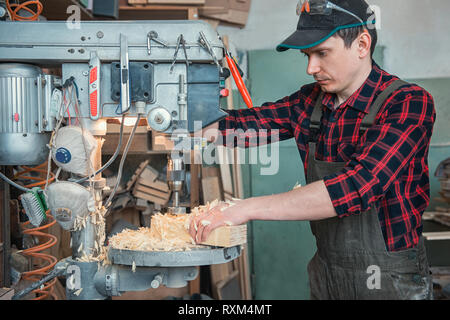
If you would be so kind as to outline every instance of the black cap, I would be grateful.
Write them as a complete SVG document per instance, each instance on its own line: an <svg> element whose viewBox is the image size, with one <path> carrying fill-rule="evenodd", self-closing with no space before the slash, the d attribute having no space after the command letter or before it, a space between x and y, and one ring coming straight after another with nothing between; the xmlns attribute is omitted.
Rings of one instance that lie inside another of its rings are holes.
<svg viewBox="0 0 450 320"><path fill-rule="evenodd" d="M305 49L313 47L323 42L332 36L339 30L363 25L374 24L375 22L373 13L366 1L362 0L330 0L330 2L354 14L360 18L362 22L358 19L347 13L337 10L332 10L331 15L312 15L305 11L301 13L299 21L297 26L297 30L289 37L279 45L275 49L280 52L290 49ZM311 4L315 1L311 0Z"/></svg>

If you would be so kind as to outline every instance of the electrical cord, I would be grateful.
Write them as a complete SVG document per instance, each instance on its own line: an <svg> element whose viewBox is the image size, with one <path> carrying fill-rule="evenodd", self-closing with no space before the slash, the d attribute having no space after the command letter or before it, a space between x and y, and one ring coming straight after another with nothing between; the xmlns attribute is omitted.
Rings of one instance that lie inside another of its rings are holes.
<svg viewBox="0 0 450 320"><path fill-rule="evenodd" d="M120 149L122 145L123 137L123 131L125 119L125 113L122 117L120 130L119 137L119 141L115 151L112 157L97 171L90 177L96 177L94 176L102 172L112 164L115 160L120 152ZM81 183L89 179L89 176L80 179L73 182L80 183Z"/></svg>
<svg viewBox="0 0 450 320"><path fill-rule="evenodd" d="M1 172L0 173L0 178L1 178L8 183L18 189L22 191L27 192L31 190L18 184L8 178Z"/></svg>
<svg viewBox="0 0 450 320"><path fill-rule="evenodd" d="M105 217L109 214L110 210L110 205L119 185L121 180L123 167L126 157L137 128L138 127L141 116L141 114L138 114L136 123L135 124L130 135L124 150L119 166L118 174L116 184L113 190L109 196L105 204L105 208L109 209L108 210L105 215Z"/></svg>

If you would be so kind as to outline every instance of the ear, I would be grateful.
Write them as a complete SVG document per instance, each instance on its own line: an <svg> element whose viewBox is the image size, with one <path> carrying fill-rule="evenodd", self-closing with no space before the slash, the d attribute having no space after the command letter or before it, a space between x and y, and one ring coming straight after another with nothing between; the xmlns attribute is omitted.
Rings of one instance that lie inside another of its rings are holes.
<svg viewBox="0 0 450 320"><path fill-rule="evenodd" d="M358 39L358 43L359 57L362 59L371 54L371 46L372 40L370 35L367 30L364 30L364 32L360 34L359 38Z"/></svg>

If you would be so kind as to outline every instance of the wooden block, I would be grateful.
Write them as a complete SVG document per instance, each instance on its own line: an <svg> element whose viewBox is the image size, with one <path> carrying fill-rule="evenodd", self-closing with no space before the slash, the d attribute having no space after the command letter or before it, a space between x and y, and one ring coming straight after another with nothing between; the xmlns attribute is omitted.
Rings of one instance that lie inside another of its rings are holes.
<svg viewBox="0 0 450 320"><path fill-rule="evenodd" d="M203 197L204 203L211 202L217 199L219 200L223 200L223 195L221 191L219 177L208 177L202 179L202 185Z"/></svg>
<svg viewBox="0 0 450 320"><path fill-rule="evenodd" d="M133 186L137 179L148 164L149 160L145 160L147 161L142 162L136 170L135 173L129 181L128 181L126 189L128 191L130 191L132 186Z"/></svg>
<svg viewBox="0 0 450 320"><path fill-rule="evenodd" d="M211 232L206 241L200 244L215 246L224 247L230 247L247 243L247 225L241 225L239 226L223 226L215 229Z"/></svg>
<svg viewBox="0 0 450 320"><path fill-rule="evenodd" d="M166 192L150 187L140 184L139 181L138 182L136 185L134 190L141 192L147 193L160 198L165 199L170 197L170 195L168 191Z"/></svg>
<svg viewBox="0 0 450 320"><path fill-rule="evenodd" d="M162 192L169 192L170 190L167 183L163 181L157 180L149 180L141 177L137 180L136 184L138 184L155 189Z"/></svg>
<svg viewBox="0 0 450 320"><path fill-rule="evenodd" d="M159 175L159 172L151 166L147 165L141 173L140 176L143 180L153 181L157 179Z"/></svg>
<svg viewBox="0 0 450 320"><path fill-rule="evenodd" d="M135 190L133 193L134 196L138 198L144 199L154 203L157 204L164 206L167 205L168 202L170 197L167 199L160 198L143 192L137 191Z"/></svg>

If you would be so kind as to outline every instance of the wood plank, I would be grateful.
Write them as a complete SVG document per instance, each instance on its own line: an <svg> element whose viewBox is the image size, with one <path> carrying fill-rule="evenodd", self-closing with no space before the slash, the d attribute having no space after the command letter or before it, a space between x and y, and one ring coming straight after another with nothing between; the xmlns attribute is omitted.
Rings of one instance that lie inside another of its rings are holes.
<svg viewBox="0 0 450 320"><path fill-rule="evenodd" d="M170 5L146 5L144 6L119 6L119 20L184 20L189 19L193 17L192 9L190 12L191 7L187 6Z"/></svg>
<svg viewBox="0 0 450 320"><path fill-rule="evenodd" d="M131 179L128 181L126 189L128 191L130 191L132 186L133 186L138 178L149 162L149 160L146 160L139 165Z"/></svg>
<svg viewBox="0 0 450 320"><path fill-rule="evenodd" d="M190 167L190 175L191 179L190 192L190 204L191 208L193 208L199 206L200 202L200 179L201 165L197 164L191 164ZM194 156L193 157L194 152L192 152L191 159L191 163L195 163L192 161Z"/></svg>
<svg viewBox="0 0 450 320"><path fill-rule="evenodd" d="M211 202L217 199L219 200L223 200L223 195L220 188L220 182L219 177L208 177L202 179L202 190L204 203Z"/></svg>
<svg viewBox="0 0 450 320"><path fill-rule="evenodd" d="M221 179L223 192L226 194L232 195L233 193L233 188L232 175L229 162L230 163L228 155L230 150L227 148L223 146L217 146L216 151L218 154Z"/></svg>
<svg viewBox="0 0 450 320"><path fill-rule="evenodd" d="M167 183L163 181L157 180L151 181L147 179L143 179L142 177L137 179L137 184L143 185L143 186L158 190L159 191L167 193L171 191L170 190Z"/></svg>
<svg viewBox="0 0 450 320"><path fill-rule="evenodd" d="M138 198L139 198L155 203L164 206L168 204L169 199L165 199L154 196L153 195L138 191L134 190L136 191L133 191L133 195Z"/></svg>
<svg viewBox="0 0 450 320"><path fill-rule="evenodd" d="M140 183L139 179L138 182L135 187L135 190L156 196L157 197L161 197L159 198L165 199L170 197L170 193L169 192L165 192L155 188L149 187Z"/></svg>
<svg viewBox="0 0 450 320"><path fill-rule="evenodd" d="M238 226L223 226L215 229L211 232L206 241L201 243L207 245L223 247L230 247L247 243L247 225L240 225Z"/></svg>
<svg viewBox="0 0 450 320"><path fill-rule="evenodd" d="M423 236L428 240L450 240L450 231L448 232L431 232L423 233Z"/></svg>

